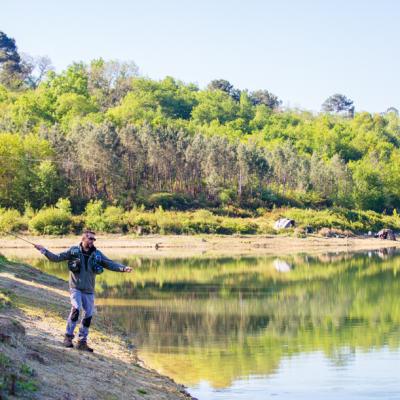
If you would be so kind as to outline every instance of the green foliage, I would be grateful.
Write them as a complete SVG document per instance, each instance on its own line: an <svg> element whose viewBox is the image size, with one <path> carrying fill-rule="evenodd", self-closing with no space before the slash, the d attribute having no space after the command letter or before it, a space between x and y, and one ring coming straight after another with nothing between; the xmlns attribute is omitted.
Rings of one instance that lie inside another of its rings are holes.
<svg viewBox="0 0 400 400"><path fill-rule="evenodd" d="M113 233L122 232L126 231L126 224L124 218L124 211L121 207L109 206L105 208L104 208L104 202L100 200L96 201L90 201L87 205L85 211L85 226L96 231Z"/></svg>
<svg viewBox="0 0 400 400"><path fill-rule="evenodd" d="M127 225L130 232L140 234L145 234L154 233L158 232L158 228L156 215L153 213L145 213L134 209L130 211L125 214L125 221Z"/></svg>
<svg viewBox="0 0 400 400"><path fill-rule="evenodd" d="M0 133L0 205L7 207L11 207L22 209L27 200L38 206L55 201L59 197L53 197L55 196L61 182L54 170L53 164L49 160L39 164L35 160L51 156L52 152L49 142L40 138L36 135L21 136L17 134Z"/></svg>
<svg viewBox="0 0 400 400"><path fill-rule="evenodd" d="M28 224L30 232L38 234L65 234L69 232L80 233L85 226L98 232L116 233L153 234L239 234L267 234L276 233L273 226L277 219L284 217L295 220L298 230L291 232L287 229L283 232L303 236L305 227L310 227L317 231L322 228L329 228L360 233L371 231L376 232L383 228L390 228L396 231L400 230L400 219L396 210L390 215L381 214L371 210L365 211L334 207L329 209L316 210L309 208L277 208L270 210L262 208L252 211L235 207L231 205L211 210L201 209L194 211L183 211L165 210L161 207L146 211L143 207L136 207L129 211L124 211L122 207L112 206L105 207L104 202L100 200L88 202L84 215L72 215L69 199L59 199L56 207L44 208L32 216L27 225L28 217L22 215L16 210L0 210L0 232L24 230Z"/></svg>
<svg viewBox="0 0 400 400"><path fill-rule="evenodd" d="M20 398L31 398L33 392L36 392L39 388L38 381L34 378L35 372L29 365L12 360L4 354L0 352L0 397L8 399L8 394Z"/></svg>
<svg viewBox="0 0 400 400"><path fill-rule="evenodd" d="M105 231L113 233L124 232L126 231L126 226L124 220L124 210L120 207L112 206L108 206L104 211L103 216L105 224Z"/></svg>
<svg viewBox="0 0 400 400"><path fill-rule="evenodd" d="M140 124L146 122L157 125L169 119L189 119L193 108L197 101L195 94L198 89L193 85L186 85L167 76L164 80L158 82L143 78L134 78L132 82L132 86L129 92L118 106L109 110L108 114L110 118L121 124L128 121Z"/></svg>
<svg viewBox="0 0 400 400"><path fill-rule="evenodd" d="M161 207L165 210L172 209L180 210L184 210L190 207L190 200L185 196L181 194L177 193L165 193L154 193L149 196L147 200L148 206L152 208L157 208Z"/></svg>
<svg viewBox="0 0 400 400"><path fill-rule="evenodd" d="M9 51L0 60L3 69L9 76L0 89L0 207L23 210L27 200L35 209L53 206L60 197L70 197L73 210L81 210L88 201L103 199L102 209L109 204L127 208L132 202L145 204L151 208L186 210L203 205L229 205L251 209L289 206L314 208L337 207L390 213L400 205L400 118L395 109L381 115L364 112L354 113L353 101L340 94L331 96L324 104L322 113L280 109L281 100L266 89L250 92L236 88L226 79L215 79L203 90L170 77L158 81L139 76L136 64L96 59L89 63L74 63L59 73L50 70L42 82L20 85L24 73L15 42L1 31L0 47ZM100 230L120 231L126 229L116 210L109 211L109 217L103 215L104 210L97 214L87 214L88 223ZM82 224L77 220L76 228Z"/></svg>
<svg viewBox="0 0 400 400"><path fill-rule="evenodd" d="M359 211L336 208L318 211L309 209L297 209L293 208L283 211L277 210L273 213L295 220L297 226L304 227L309 226L317 230L324 227L335 228L345 230L349 230L353 232L367 232L369 231L376 232L383 228L390 228L396 230L400 229L398 217L379 214L372 211Z"/></svg>
<svg viewBox="0 0 400 400"><path fill-rule="evenodd" d="M55 206L57 208L63 211L68 214L70 214L72 213L71 202L69 199L65 198L59 198Z"/></svg>
<svg viewBox="0 0 400 400"><path fill-rule="evenodd" d="M104 207L104 202L100 200L96 201L94 200L89 202L86 206L85 211L85 221L87 228L92 229L96 231L105 231L106 225L103 217Z"/></svg>
<svg viewBox="0 0 400 400"><path fill-rule="evenodd" d="M0 293L0 310L3 308L10 306L12 302L11 301L10 293L9 292L5 290L1 290ZM1 361L0 359L0 363L1 365Z"/></svg>
<svg viewBox="0 0 400 400"><path fill-rule="evenodd" d="M239 107L235 101L226 93L220 90L214 90L210 91L198 92L198 105L192 110L192 117L195 123L201 124L208 124L215 120L222 124L234 120L239 110Z"/></svg>
<svg viewBox="0 0 400 400"><path fill-rule="evenodd" d="M18 210L12 209L0 209L0 232L4 233L9 232L18 231L24 229L26 225L21 215Z"/></svg>
<svg viewBox="0 0 400 400"><path fill-rule="evenodd" d="M65 210L53 207L49 207L40 210L29 222L29 228L32 232L42 234L58 235L63 234L70 232L71 226L71 214L66 211Z"/></svg>

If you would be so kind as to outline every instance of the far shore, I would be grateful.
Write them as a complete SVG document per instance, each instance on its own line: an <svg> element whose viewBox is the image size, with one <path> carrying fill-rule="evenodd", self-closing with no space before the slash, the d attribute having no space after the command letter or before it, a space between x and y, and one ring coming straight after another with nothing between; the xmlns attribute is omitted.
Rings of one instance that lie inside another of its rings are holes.
<svg viewBox="0 0 400 400"><path fill-rule="evenodd" d="M328 238L311 235L305 238L276 235L234 235L230 236L214 235L160 235L136 236L116 234L98 234L95 245L111 256L120 256L124 257L131 255L150 257L175 257L243 255L278 255L285 254L308 253L345 252L368 250L376 250L381 248L400 247L400 241L385 240L360 236L344 238ZM55 252L60 252L65 249L80 242L80 236L71 235L65 236L21 236L27 240L40 244ZM19 250L24 257L41 255L33 246L12 236L2 236L0 240L0 253L6 256L13 255Z"/></svg>

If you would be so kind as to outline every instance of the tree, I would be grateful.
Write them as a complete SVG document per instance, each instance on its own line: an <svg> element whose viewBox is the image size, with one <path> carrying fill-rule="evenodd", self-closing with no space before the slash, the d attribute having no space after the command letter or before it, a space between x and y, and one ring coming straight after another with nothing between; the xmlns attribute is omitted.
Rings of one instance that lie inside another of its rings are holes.
<svg viewBox="0 0 400 400"><path fill-rule="evenodd" d="M202 91L198 93L198 105L192 110L192 119L199 124L209 123L215 120L222 124L235 119L239 110L238 104L224 91L216 90L209 90L207 91Z"/></svg>
<svg viewBox="0 0 400 400"><path fill-rule="evenodd" d="M273 172L273 179L278 187L282 188L284 193L286 189L300 189L305 190L308 188L309 180L309 164L305 158L300 156L296 148L288 141L277 147L270 154L271 165Z"/></svg>
<svg viewBox="0 0 400 400"><path fill-rule="evenodd" d="M78 172L81 176L81 182L83 194L87 198L101 197L110 201L118 200L124 196L124 189L126 186L126 177L123 173L122 166L122 157L123 149L121 145L121 141L114 126L110 123L96 124L88 123L77 127L69 134L73 145L74 162L78 162L80 167Z"/></svg>
<svg viewBox="0 0 400 400"><path fill-rule="evenodd" d="M392 106L393 107L389 107L386 111L385 114L388 114L392 113L396 115L397 116L399 116L399 110L396 108Z"/></svg>
<svg viewBox="0 0 400 400"><path fill-rule="evenodd" d="M353 171L353 180L354 184L353 189L353 196L356 207L360 209L377 211L379 212L383 211L385 205L383 180L381 174L381 167L377 161L370 158L369 156L359 161L350 164Z"/></svg>
<svg viewBox="0 0 400 400"><path fill-rule="evenodd" d="M341 115L352 117L354 116L354 108L353 101L341 94L334 94L325 100L325 101L322 105L322 111L330 113L343 114Z"/></svg>
<svg viewBox="0 0 400 400"><path fill-rule="evenodd" d="M264 149L260 148L253 144L248 144L238 143L236 148L237 158L237 169L238 173L237 182L238 190L237 190L239 201L242 199L243 190L247 187L249 188L250 198L252 198L252 190L256 185L260 189L264 180L265 183L270 168Z"/></svg>
<svg viewBox="0 0 400 400"><path fill-rule="evenodd" d="M250 94L250 98L253 104L254 105L258 105L262 104L268 107L273 110L279 108L282 103L282 101L275 95L266 90L258 90L256 91L255 91Z"/></svg>
<svg viewBox="0 0 400 400"><path fill-rule="evenodd" d="M53 164L49 161L41 161L42 159L49 160L53 152L50 146L50 143L32 134L24 136L17 134L0 133L0 206L5 207L13 207L22 210L24 205L25 201L30 201L34 207L41 207L49 198L43 198L41 187L47 187L50 181L57 180L57 184L51 187L54 189L62 187L62 180L57 179L56 172L53 173Z"/></svg>
<svg viewBox="0 0 400 400"><path fill-rule="evenodd" d="M88 89L88 72L85 63L73 63L64 71L57 75L54 71L50 71L48 75L48 79L43 83L44 88L48 90L55 98L63 94L68 93L75 93L86 97L90 96Z"/></svg>
<svg viewBox="0 0 400 400"><path fill-rule="evenodd" d="M156 81L146 78L137 77L132 79L131 88L127 95L122 99L119 105L108 110L108 114L112 117L112 119L122 125L125 122L141 124L145 122L155 126L165 125L173 119L190 119L193 107L197 104L197 94L198 88L193 85L187 85L170 77L167 77L160 81Z"/></svg>
<svg viewBox="0 0 400 400"><path fill-rule="evenodd" d="M33 57L28 54L23 54L22 56L25 69L25 75L24 79L29 87L36 89L43 80L48 72L54 70L54 67L52 66L50 58L46 56Z"/></svg>
<svg viewBox="0 0 400 400"><path fill-rule="evenodd" d="M207 155L204 166L205 178L208 192L214 199L222 189L227 188L227 185L231 184L233 178L237 176L235 169L237 168L231 168L236 165L236 157L235 146L230 143L226 138L216 136L209 138L206 151Z"/></svg>
<svg viewBox="0 0 400 400"><path fill-rule="evenodd" d="M239 101L241 92L239 89L235 89L233 85L228 81L224 79L219 79L211 81L207 87L208 90L220 90L226 93L236 101Z"/></svg>
<svg viewBox="0 0 400 400"><path fill-rule="evenodd" d="M123 62L116 60L105 61L101 58L92 61L88 69L89 78L88 87L90 94L96 98L103 109L106 109L115 105L132 89L132 79L138 75L138 67L133 61L127 62Z"/></svg>
<svg viewBox="0 0 400 400"><path fill-rule="evenodd" d="M6 86L12 88L18 88L21 84L22 80L22 76L24 72L24 67L22 63L21 58L18 52L16 44L14 39L7 36L4 32L0 31L0 82Z"/></svg>

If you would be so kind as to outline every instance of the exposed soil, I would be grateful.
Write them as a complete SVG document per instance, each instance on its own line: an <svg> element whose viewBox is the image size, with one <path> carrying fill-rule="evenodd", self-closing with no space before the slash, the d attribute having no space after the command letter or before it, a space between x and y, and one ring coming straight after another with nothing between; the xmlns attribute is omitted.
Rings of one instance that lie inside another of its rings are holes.
<svg viewBox="0 0 400 400"><path fill-rule="evenodd" d="M300 238L285 236L247 235L220 236L214 235L195 235L191 236L181 235L153 235L138 237L123 235L97 235L96 245L108 255L123 257L130 255L140 255L150 257L188 257L198 255L233 255L268 254L275 255L304 252L311 253L371 250L388 247L400 247L400 241L396 241L360 236L345 238L327 238L314 235L310 235L305 238ZM41 244L53 251L60 251L80 242L80 236L51 237L47 236L23 236L28 240ZM16 249L23 249L23 257L38 256L38 252L29 244L13 237L0 237L0 253L6 255L15 255Z"/></svg>
<svg viewBox="0 0 400 400"><path fill-rule="evenodd" d="M37 389L29 393L21 391L21 397L33 399L84 400L160 399L186 399L190 398L183 386L175 383L170 379L146 368L137 357L134 346L124 337L123 333L103 319L100 312L96 317L90 335L90 344L96 351L92 354L62 347L62 343L65 326L65 320L70 308L67 287L65 282L27 266L0 260L0 292L12 301L0 303L0 355L11 360L14 365L23 365L30 370L37 384ZM7 388L3 389L3 396L8 399ZM0 384L0 399L2 397Z"/></svg>

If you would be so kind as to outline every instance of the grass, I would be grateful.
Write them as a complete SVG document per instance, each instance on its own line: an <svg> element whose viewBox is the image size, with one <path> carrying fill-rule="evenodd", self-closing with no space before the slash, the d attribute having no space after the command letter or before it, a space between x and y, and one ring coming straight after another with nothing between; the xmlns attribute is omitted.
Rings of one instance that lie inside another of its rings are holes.
<svg viewBox="0 0 400 400"><path fill-rule="evenodd" d="M11 299L9 296L9 291L4 290L0 290L0 310L11 305Z"/></svg>
<svg viewBox="0 0 400 400"><path fill-rule="evenodd" d="M35 371L28 365L24 363L19 364L12 360L4 354L0 352L0 399L7 399L9 395L19 397L29 397L29 394L37 391L39 387L38 383L35 378Z"/></svg>

